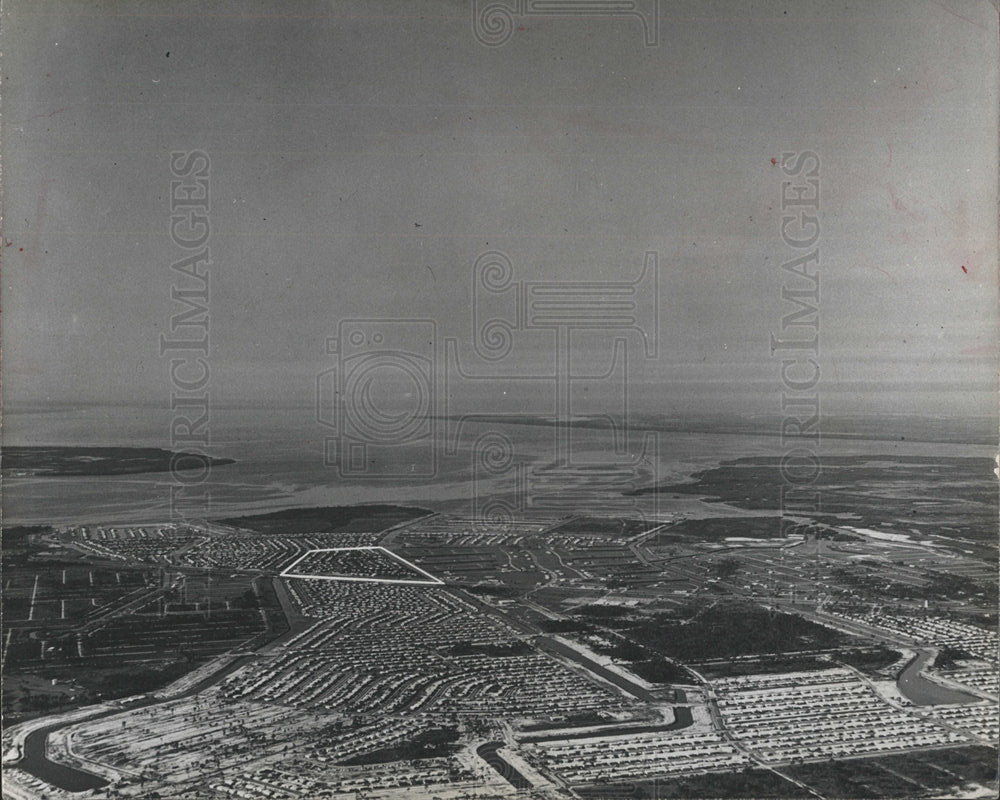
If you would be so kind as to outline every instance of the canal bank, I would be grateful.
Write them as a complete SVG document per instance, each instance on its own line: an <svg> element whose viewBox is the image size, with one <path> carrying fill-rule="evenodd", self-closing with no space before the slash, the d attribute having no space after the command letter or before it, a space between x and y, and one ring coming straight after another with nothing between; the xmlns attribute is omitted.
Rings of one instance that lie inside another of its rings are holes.
<svg viewBox="0 0 1000 800"><path fill-rule="evenodd" d="M923 706L953 704L967 704L979 702L983 699L969 693L950 688L927 678L922 674L933 662L937 654L937 650L921 648L917 650L917 654L903 670L897 680L897 687L902 695L916 705Z"/></svg>

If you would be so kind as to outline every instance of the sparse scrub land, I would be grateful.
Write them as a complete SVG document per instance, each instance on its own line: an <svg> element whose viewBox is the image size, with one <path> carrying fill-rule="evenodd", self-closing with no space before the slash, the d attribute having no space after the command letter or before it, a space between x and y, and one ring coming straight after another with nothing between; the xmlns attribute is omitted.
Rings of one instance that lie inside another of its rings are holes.
<svg viewBox="0 0 1000 800"><path fill-rule="evenodd" d="M788 773L829 797L870 798L897 798L954 796L968 783L995 788L997 784L997 750L985 747L957 747L916 754L907 754L839 762L831 761L788 767Z"/></svg>
<svg viewBox="0 0 1000 800"><path fill-rule="evenodd" d="M802 798L801 788L766 769L745 769L651 781L617 784L603 784L579 788L575 791L588 800L666 800L673 798L752 798L759 800L771 798Z"/></svg>
<svg viewBox="0 0 1000 800"><path fill-rule="evenodd" d="M795 615L766 609L750 603L721 601L709 607L690 605L676 615L658 614L627 632L634 640L668 656L683 661L691 661L759 654L779 654L797 651L829 648L843 644L848 638L844 634Z"/></svg>

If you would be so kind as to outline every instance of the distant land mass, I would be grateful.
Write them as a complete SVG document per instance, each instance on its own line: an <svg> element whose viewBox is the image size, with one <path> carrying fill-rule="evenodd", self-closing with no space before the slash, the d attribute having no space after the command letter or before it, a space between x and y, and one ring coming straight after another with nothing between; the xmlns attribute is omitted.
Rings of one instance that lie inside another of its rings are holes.
<svg viewBox="0 0 1000 800"><path fill-rule="evenodd" d="M635 432L693 433L780 436L783 418L779 415L701 415L685 414L681 416L641 413L633 413L624 418L619 414L580 415L567 418L547 414L479 412L432 417L436 419L454 422L519 425L551 427L556 426L585 429L627 428ZM997 443L997 417L991 416L942 418L910 415L842 416L824 414L817 424L824 438L833 439L884 441L910 440L930 443L952 443L993 445Z"/></svg>
<svg viewBox="0 0 1000 800"><path fill-rule="evenodd" d="M361 504L352 506L297 508L268 513L214 520L224 525L250 530L269 535L287 535L303 533L321 533L375 531L384 530L395 525L433 513L429 509L383 504Z"/></svg>
<svg viewBox="0 0 1000 800"><path fill-rule="evenodd" d="M171 451L157 448L52 446L6 446L0 452L2 459L0 465L5 473L18 472L27 472L34 476L53 477L116 475L151 473L203 469L205 465L218 466L236 463L233 459L208 457L201 454Z"/></svg>
<svg viewBox="0 0 1000 800"><path fill-rule="evenodd" d="M998 501L993 459L978 457L881 455L873 456L823 456L820 468L800 488L822 498L807 516L836 526L846 524L883 533L892 532L899 538L930 539L938 537L962 542L967 551L995 563L997 555L996 528ZM794 503L783 504L783 493L789 485L782 473L781 457L757 456L724 461L719 466L695 472L690 481L642 488L626 493L631 496L650 494L695 495L708 502L721 503L752 510L774 510L795 515Z"/></svg>

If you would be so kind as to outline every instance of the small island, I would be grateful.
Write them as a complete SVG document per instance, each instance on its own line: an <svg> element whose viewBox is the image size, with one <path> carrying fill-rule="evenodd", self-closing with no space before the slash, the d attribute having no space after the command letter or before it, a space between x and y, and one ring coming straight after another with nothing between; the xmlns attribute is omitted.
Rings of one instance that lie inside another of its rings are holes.
<svg viewBox="0 0 1000 800"><path fill-rule="evenodd" d="M201 454L172 451L156 448L119 447L34 446L5 446L0 453L2 470L5 475L25 474L35 477L51 477L125 475L204 469L206 465L213 467L236 463L233 459L209 457Z"/></svg>

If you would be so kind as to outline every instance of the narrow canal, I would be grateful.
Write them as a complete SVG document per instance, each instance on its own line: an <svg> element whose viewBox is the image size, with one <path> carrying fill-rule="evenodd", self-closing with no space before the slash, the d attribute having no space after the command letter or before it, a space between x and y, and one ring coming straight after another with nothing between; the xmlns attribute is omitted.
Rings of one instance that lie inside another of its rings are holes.
<svg viewBox="0 0 1000 800"><path fill-rule="evenodd" d="M504 746L504 742L490 742L480 746L476 751L478 756L484 760L508 782L517 789L530 789L533 785L511 765L499 755L498 750Z"/></svg>

